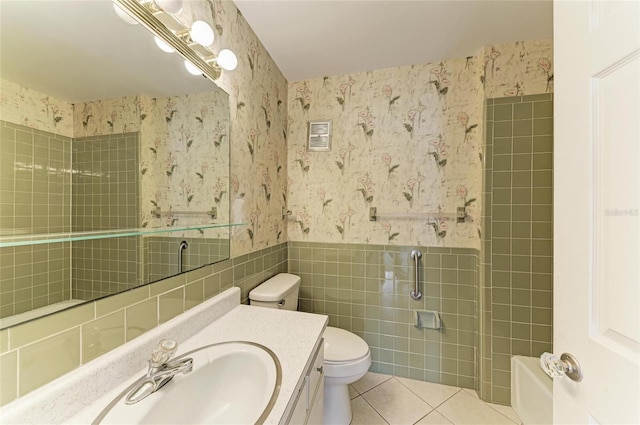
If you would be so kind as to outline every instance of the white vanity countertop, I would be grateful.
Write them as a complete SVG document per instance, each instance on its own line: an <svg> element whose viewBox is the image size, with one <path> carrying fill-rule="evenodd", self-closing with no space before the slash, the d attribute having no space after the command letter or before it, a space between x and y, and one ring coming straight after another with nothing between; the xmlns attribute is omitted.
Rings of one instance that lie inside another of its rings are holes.
<svg viewBox="0 0 640 425"><path fill-rule="evenodd" d="M202 341L213 343L232 340L238 340L255 342L270 348L277 356L281 364L282 372L281 388L276 402L270 414L264 424L278 424L286 410L288 404L299 382L303 381L303 375L308 363L314 360L310 357L314 352L315 347L319 344L328 320L327 316L244 305L239 305L231 311L193 337L182 345L184 351L196 348L203 345Z"/></svg>
<svg viewBox="0 0 640 425"><path fill-rule="evenodd" d="M148 358L155 343L162 337L172 337L179 342L177 355L204 345L227 341L249 341L261 344L271 349L277 356L281 364L282 372L281 388L276 402L264 424L278 424L282 420L297 385L301 382L311 356L319 343L328 320L327 316L243 305L227 306L228 311L186 338L178 338L195 322L200 321L212 307L205 305L215 301L210 300L197 307L127 344L103 356L102 362L82 366L67 377L44 387L32 397L28 395L19 400L20 408L8 416L0 415L0 423L91 423L103 409L125 388L146 372L145 362L138 359L140 350L147 350L142 358ZM135 372L126 371L126 379L104 384L109 388L106 394L103 386L101 392L91 391L96 395L92 398L85 396L83 400L77 400L79 391L86 394L87 386L95 385L90 376L98 381L107 368L109 375L124 375L119 366L131 361L142 366ZM69 403L82 403L81 409L64 409L72 412L66 415L51 412L37 415L24 414L25 407L29 412L29 405L38 410L49 407L56 409L70 407ZM55 400L45 400L41 393L50 393L54 390L58 395ZM229 296L239 298L238 288L231 288L238 292L226 296L224 302L228 303ZM139 339L151 339L147 342L134 344ZM165 331L164 325L170 325Z"/></svg>

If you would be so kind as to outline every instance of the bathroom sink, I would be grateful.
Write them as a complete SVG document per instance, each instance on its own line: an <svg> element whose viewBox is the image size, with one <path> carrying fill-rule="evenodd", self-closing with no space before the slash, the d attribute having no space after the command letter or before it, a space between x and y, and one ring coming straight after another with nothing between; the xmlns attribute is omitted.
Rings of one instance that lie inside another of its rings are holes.
<svg viewBox="0 0 640 425"><path fill-rule="evenodd" d="M249 342L226 342L202 347L184 354L175 359L193 358L193 369L190 373L177 375L163 387L135 404L125 404L125 397L133 387L145 378L143 377L128 387L113 401L106 407L93 423L98 424L246 424L263 423L274 404L280 388L281 378L280 362L272 351L261 345Z"/></svg>

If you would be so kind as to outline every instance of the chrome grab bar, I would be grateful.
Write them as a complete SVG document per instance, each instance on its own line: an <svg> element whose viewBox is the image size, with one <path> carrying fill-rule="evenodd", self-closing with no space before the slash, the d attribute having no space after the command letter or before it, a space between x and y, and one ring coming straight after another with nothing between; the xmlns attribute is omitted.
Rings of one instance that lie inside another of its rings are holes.
<svg viewBox="0 0 640 425"><path fill-rule="evenodd" d="M208 211L181 211L173 210L163 211L160 207L156 207L155 209L151 211L151 215L157 218L161 218L162 216L179 215L207 215L213 219L217 219L217 208L213 207Z"/></svg>
<svg viewBox="0 0 640 425"><path fill-rule="evenodd" d="M463 223L467 221L473 221L471 216L467 215L466 207L457 207L457 208L455 213L433 212L421 213L413 212L409 213L395 212L378 212L376 207L370 207L369 212L369 221L378 221L383 218L401 220L419 220L442 219L447 219L454 220L458 223Z"/></svg>
<svg viewBox="0 0 640 425"><path fill-rule="evenodd" d="M422 256L421 251L415 249L410 252L410 259L414 260L415 268L415 276L414 289L410 293L411 298L415 300L419 300L422 298L422 294L419 288L419 260Z"/></svg>
<svg viewBox="0 0 640 425"><path fill-rule="evenodd" d="M182 266L183 261L182 254L183 256L183 251L188 248L188 244L187 241L182 240L179 245L178 256L178 273L182 273L183 265Z"/></svg>

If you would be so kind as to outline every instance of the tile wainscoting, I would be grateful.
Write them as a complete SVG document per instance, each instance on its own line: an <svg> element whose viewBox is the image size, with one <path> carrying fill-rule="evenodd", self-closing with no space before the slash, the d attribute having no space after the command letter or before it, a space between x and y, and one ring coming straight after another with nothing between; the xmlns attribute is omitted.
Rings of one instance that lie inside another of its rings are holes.
<svg viewBox="0 0 640 425"><path fill-rule="evenodd" d="M302 280L300 294L300 310L329 315L329 326L336 326L353 332L364 338L371 348L373 362L371 371L467 388L476 388L476 308L478 251L474 249L404 246L289 242L289 272L300 275ZM443 326L440 330L416 328L414 310L434 310L440 312ZM413 286L414 266L409 254L412 249L420 249L423 255L420 265L422 300L411 300L409 293Z"/></svg>
<svg viewBox="0 0 640 425"><path fill-rule="evenodd" d="M227 260L109 297L84 304L49 317L45 317L0 331L0 368L2 375L0 390L0 406L35 389L146 332L227 289L232 286L240 287L243 303L247 300L248 292L261 282L276 274L287 270L287 243L277 245Z"/></svg>
<svg viewBox="0 0 640 425"><path fill-rule="evenodd" d="M503 341L480 332L478 315L488 313L479 305L486 287L480 284L480 253L474 249L408 246L310 243L292 241L244 255L59 313L53 321L47 317L0 331L0 359L3 375L0 404L5 404L155 327L231 286L240 287L242 303L246 303L251 289L275 274L287 271L301 276L300 310L329 315L330 324L353 332L363 337L371 348L373 360L371 371L482 391L483 382L480 367L488 367L489 376L495 376L485 355ZM413 248L423 252L420 269L423 297L420 301L411 300L409 293L413 286L414 266L408 255ZM416 328L414 310L434 310L440 312L443 324L440 330ZM500 385L500 390L482 399L505 404L509 401L495 396L509 389ZM537 349L540 345L533 340L528 346ZM512 326L519 328L517 319ZM539 307L532 307L531 315ZM522 345L516 340L514 346Z"/></svg>

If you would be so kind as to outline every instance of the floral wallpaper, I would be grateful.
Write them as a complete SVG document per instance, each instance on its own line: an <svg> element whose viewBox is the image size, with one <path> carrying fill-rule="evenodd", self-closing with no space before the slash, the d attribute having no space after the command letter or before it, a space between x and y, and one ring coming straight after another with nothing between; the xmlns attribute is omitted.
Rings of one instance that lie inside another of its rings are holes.
<svg viewBox="0 0 640 425"><path fill-rule="evenodd" d="M158 220L151 215L151 210L157 206L163 209L209 211L214 205L218 209L218 223L227 223L229 219L229 112L228 95L221 90L160 99L136 96L79 103L74 105L63 102L16 84L2 80L2 117L12 122L76 138L134 132L141 132L141 193L143 209L141 227L175 224L180 219L180 225L197 224L212 221L206 216L194 218L170 216ZM207 230L204 234L208 237L219 237L228 235L228 231ZM66 113L58 120L52 118L62 112Z"/></svg>
<svg viewBox="0 0 640 425"><path fill-rule="evenodd" d="M69 137L73 137L73 108L72 104L54 98L48 95L29 88L0 78L0 119L28 127Z"/></svg>
<svg viewBox="0 0 640 425"><path fill-rule="evenodd" d="M485 98L492 98L549 93L553 92L553 70L552 66L553 54L553 43L552 39L539 40L510 43L488 46L484 48L484 64L483 62Z"/></svg>
<svg viewBox="0 0 640 425"><path fill-rule="evenodd" d="M289 222L289 239L300 241L442 246L479 249L482 181L483 101L485 97L541 93L552 90L551 40L506 44L482 48L479 55L466 58L295 82L289 85L289 208L292 212ZM332 119L332 148L331 152L310 152L306 150L308 120ZM463 223L457 223L453 215L459 207L464 207L469 218ZM384 219L383 214L411 214L411 219ZM368 220L370 207L376 207L380 218L374 222Z"/></svg>
<svg viewBox="0 0 640 425"><path fill-rule="evenodd" d="M141 121L141 113L140 111L141 101L139 96L130 96L121 98L104 99L74 104L74 137L83 137L126 133L140 131Z"/></svg>
<svg viewBox="0 0 640 425"><path fill-rule="evenodd" d="M187 25L197 19L202 19L212 24L217 35L212 48L215 52L225 47L233 50L238 58L238 67L232 72L223 71L216 83L229 93L231 116L231 170L230 183L231 221L247 223L247 226L232 228L231 256L233 257L287 241L287 226L282 217L282 211L288 203L287 195L287 142L288 138L287 105L287 81L244 18L231 1L208 0L195 2L187 2L180 17Z"/></svg>
<svg viewBox="0 0 640 425"><path fill-rule="evenodd" d="M191 216L173 215L157 218L150 213L152 209L191 211L208 211L215 206L218 214L215 223L229 223L229 115L228 96L221 89L209 92L192 94L161 99L141 98L141 163L142 225L152 227L211 223L211 218L205 215ZM227 234L227 230L208 229L202 233L208 237L218 237Z"/></svg>
<svg viewBox="0 0 640 425"><path fill-rule="evenodd" d="M176 214L157 217L150 212L155 209L183 211L208 211L215 206L218 214L215 223L229 223L229 104L227 94L212 85L212 91L165 98L152 98L141 96L101 100L75 104L75 134L90 135L119 134L136 131L140 133L140 159L141 227L183 226L210 223L212 219L206 215L191 216ZM208 229L203 231L188 232L185 236L228 237L228 229ZM185 235L172 233L176 237Z"/></svg>
<svg viewBox="0 0 640 425"><path fill-rule="evenodd" d="M477 247L480 205L482 134L482 86L477 58L472 58L417 65L299 82L289 85L290 111L289 182L291 201L290 239L329 242ZM328 152L308 152L305 147L308 119L326 119L333 120L332 150ZM446 217L465 204L471 221L459 224ZM416 220L387 220L381 216L385 213L412 213L419 216ZM375 222L368 221L370 207L376 207L381 218Z"/></svg>
<svg viewBox="0 0 640 425"><path fill-rule="evenodd" d="M481 180L482 98L551 92L553 88L552 40L541 40L486 46L473 57L297 82L288 83L233 3L226 0L186 2L180 19L187 24L199 19L211 22L217 35L212 49L230 48L238 55L238 68L231 72L224 71L216 83L229 94L231 116L230 139L231 172L229 194L231 205L231 221L249 224L232 230L232 257L292 239L325 242L416 244L479 248L479 225ZM136 130L136 115L145 102L141 97L134 104L99 102L91 105L91 110L76 107L75 136ZM6 91L4 83L1 100L3 117L20 96L40 111L41 118L28 118L30 125L74 128L68 111L55 123L54 109L50 108L47 116L46 96L30 95L25 87ZM306 152L307 121L311 119L332 119L334 132L332 152ZM369 209L376 206L379 213L429 213L430 217L419 220L368 220ZM470 218L464 223L456 223L448 216L464 205ZM284 221L282 211L288 209L293 213ZM56 114L69 108L56 104ZM110 118L99 122L94 119L99 116ZM200 199L210 198L214 188ZM17 122L24 124L24 117L17 116Z"/></svg>
<svg viewBox="0 0 640 425"><path fill-rule="evenodd" d="M38 92L27 87L4 80L0 80L0 111L4 120L29 127L70 137L81 137L132 132L140 130L140 101L137 96L102 100L73 104L58 100L48 95Z"/></svg>

